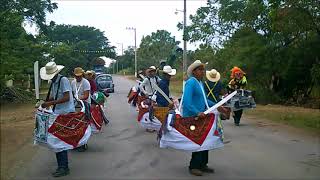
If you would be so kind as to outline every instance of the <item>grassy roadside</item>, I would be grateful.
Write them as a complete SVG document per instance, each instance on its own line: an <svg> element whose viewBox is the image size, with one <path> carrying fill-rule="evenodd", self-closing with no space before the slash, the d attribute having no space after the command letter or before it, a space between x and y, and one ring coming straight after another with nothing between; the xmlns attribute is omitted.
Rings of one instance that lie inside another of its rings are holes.
<svg viewBox="0 0 320 180"><path fill-rule="evenodd" d="M245 115L253 116L259 119L265 119L280 123L299 128L304 129L308 131L316 132L320 133L320 109L312 109L300 107L287 106L277 105L258 105L257 108L251 110L245 111ZM181 77L176 77L171 79L170 86L170 91L174 96L179 97L182 92L182 82Z"/></svg>
<svg viewBox="0 0 320 180"><path fill-rule="evenodd" d="M259 119L265 119L284 124L303 129L315 132L320 132L320 109L311 109L300 107L289 106L275 105L258 105L257 108L251 110L245 111L245 115L253 116ZM170 93L176 97L180 97L182 90L182 77L178 76L173 76L170 82ZM135 80L134 76L127 76L128 79Z"/></svg>
<svg viewBox="0 0 320 180"><path fill-rule="evenodd" d="M290 106L274 105L258 105L256 109L246 111L244 115L254 116L258 118L265 119L266 119L299 128L314 132L320 133L320 110L318 109L311 109L307 108Z"/></svg>

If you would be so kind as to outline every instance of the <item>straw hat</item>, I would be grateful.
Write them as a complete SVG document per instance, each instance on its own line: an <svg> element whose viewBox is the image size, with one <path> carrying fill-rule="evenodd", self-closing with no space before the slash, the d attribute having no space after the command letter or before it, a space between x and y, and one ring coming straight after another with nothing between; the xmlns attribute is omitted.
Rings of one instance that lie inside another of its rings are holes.
<svg viewBox="0 0 320 180"><path fill-rule="evenodd" d="M187 75L190 76L192 75L193 70L200 66L204 66L206 65L199 60L197 60L195 61L188 67L187 71Z"/></svg>
<svg viewBox="0 0 320 180"><path fill-rule="evenodd" d="M56 63L52 61L50 62L48 62L45 66L40 69L40 75L41 79L46 80L50 80L64 68L64 66L60 65L56 65Z"/></svg>
<svg viewBox="0 0 320 180"><path fill-rule="evenodd" d="M211 69L210 71L206 71L206 76L208 80L212 82L216 82L220 80L220 73L215 69Z"/></svg>
<svg viewBox="0 0 320 180"><path fill-rule="evenodd" d="M170 66L164 66L163 69L163 73L170 74L168 75L174 76L176 73L176 69L172 69L172 67Z"/></svg>
<svg viewBox="0 0 320 180"><path fill-rule="evenodd" d="M80 76L84 75L85 71L80 67L78 67L74 69L74 75L76 76Z"/></svg>
<svg viewBox="0 0 320 180"><path fill-rule="evenodd" d="M91 78L95 76L95 72L92 70L88 70L85 72L85 76Z"/></svg>
<svg viewBox="0 0 320 180"><path fill-rule="evenodd" d="M149 72L152 71L156 71L156 67L155 66L151 66L145 71Z"/></svg>

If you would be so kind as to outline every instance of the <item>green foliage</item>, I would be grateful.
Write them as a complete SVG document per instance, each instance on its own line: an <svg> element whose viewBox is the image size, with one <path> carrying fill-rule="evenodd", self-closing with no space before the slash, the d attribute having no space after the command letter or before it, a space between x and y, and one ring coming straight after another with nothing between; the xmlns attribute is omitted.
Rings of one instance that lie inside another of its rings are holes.
<svg viewBox="0 0 320 180"><path fill-rule="evenodd" d="M228 78L230 69L234 66L239 66L246 72L250 84L252 84L252 88L262 95L259 99L271 100L278 103L282 99L298 99L302 97L308 97L313 90L314 86L319 84L320 28L320 3L316 1L305 0L277 1L279 0L264 1L242 0L233 1L223 0L212 0L207 2L207 6L199 8L195 15L190 16L192 23L187 29L189 36L191 42L199 41L205 43L191 55L193 59L199 59L209 62L209 68L215 68L222 73L223 79Z"/></svg>
<svg viewBox="0 0 320 180"><path fill-rule="evenodd" d="M114 47L110 46L109 42L107 38L102 31L93 27L84 26L62 25L57 25L51 24L51 26L47 28L47 32L41 41L45 41L50 48L49 52L53 58L54 57L56 62L65 66L67 74L71 74L74 68L79 66L85 69L93 69L94 60L99 57L102 56L113 58L115 57L115 52Z"/></svg>
<svg viewBox="0 0 320 180"><path fill-rule="evenodd" d="M138 62L139 60L139 65L138 69L143 69L148 67L152 65L157 66L158 66L161 60L166 60L170 61L171 64L174 64L176 57L172 57L172 56L177 48L177 46L180 42L175 40L175 39L174 35L172 38L171 33L165 30L157 30L157 32L153 32L152 34L142 38L141 43L137 52Z"/></svg>
<svg viewBox="0 0 320 180"><path fill-rule="evenodd" d="M45 25L46 17L46 13L52 13L56 8L57 10L57 3L52 3L51 0L2 0L0 9L1 15L2 18L6 19L11 14L15 14L19 15L19 17L36 25L40 28L41 31L45 32L46 30L46 23ZM3 25L2 22L1 25Z"/></svg>
<svg viewBox="0 0 320 180"><path fill-rule="evenodd" d="M128 48L130 49L125 50L123 55L122 56L118 56L116 59L118 62L119 70L122 71L122 70L128 73L128 70L130 73L132 69L132 74L134 74L134 57L135 53L133 48Z"/></svg>
<svg viewBox="0 0 320 180"><path fill-rule="evenodd" d="M5 75L13 75L16 82L24 82L28 74L33 74L33 65L35 61L39 61L39 67L44 66L50 59L55 58L57 64L65 65L64 73L68 76L72 72L74 67L81 66L86 69L91 69L92 65L91 61L97 57L104 56L114 58L115 54L114 47L110 46L108 40L102 31L93 27L83 26L61 25L57 25L53 22L50 22L50 26L46 25L46 13L50 13L57 8L57 4L50 1L52 0L5 0L1 2L0 13L0 69L0 91L3 92L5 81ZM36 36L28 34L22 26L26 22L30 23L38 27L40 34ZM50 57L45 57L42 55L50 53Z"/></svg>

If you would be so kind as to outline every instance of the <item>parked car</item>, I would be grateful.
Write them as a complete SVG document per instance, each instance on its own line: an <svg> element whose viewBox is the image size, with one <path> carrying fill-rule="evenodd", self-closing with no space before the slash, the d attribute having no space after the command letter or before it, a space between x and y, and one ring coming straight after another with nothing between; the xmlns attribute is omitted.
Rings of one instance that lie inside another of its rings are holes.
<svg viewBox="0 0 320 180"><path fill-rule="evenodd" d="M115 92L114 91L114 86L112 76L108 74L101 74L96 77L96 82L98 90L101 91L111 93Z"/></svg>

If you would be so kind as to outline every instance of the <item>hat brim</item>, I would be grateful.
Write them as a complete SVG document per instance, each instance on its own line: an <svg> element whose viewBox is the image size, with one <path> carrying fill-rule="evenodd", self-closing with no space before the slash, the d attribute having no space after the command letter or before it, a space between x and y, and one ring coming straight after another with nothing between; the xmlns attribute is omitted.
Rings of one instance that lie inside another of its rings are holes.
<svg viewBox="0 0 320 180"><path fill-rule="evenodd" d="M156 71L156 69L147 69L146 72Z"/></svg>
<svg viewBox="0 0 320 180"><path fill-rule="evenodd" d="M210 71L206 71L206 77L209 81L214 82L216 82L220 80L220 76L221 77L219 72L218 71L215 78L212 78L209 73L210 73Z"/></svg>
<svg viewBox="0 0 320 180"><path fill-rule="evenodd" d="M187 70L187 74L189 77L193 75L192 74L193 70L200 66L205 66L205 64L203 63L194 63L190 65Z"/></svg>
<svg viewBox="0 0 320 180"><path fill-rule="evenodd" d="M45 67L42 67L40 70L40 75L41 79L46 80L50 80L64 68L65 67L61 65L57 65L57 71L55 71L55 72L51 74L47 74L46 71Z"/></svg>
<svg viewBox="0 0 320 180"><path fill-rule="evenodd" d="M176 74L176 69L171 69L171 72L170 73L163 71L163 73L165 73L171 76L177 75Z"/></svg>
<svg viewBox="0 0 320 180"><path fill-rule="evenodd" d="M83 73L78 73L73 75L77 76L83 76L85 74Z"/></svg>

